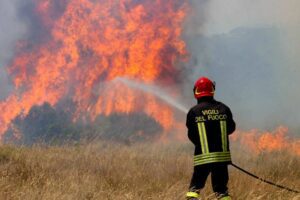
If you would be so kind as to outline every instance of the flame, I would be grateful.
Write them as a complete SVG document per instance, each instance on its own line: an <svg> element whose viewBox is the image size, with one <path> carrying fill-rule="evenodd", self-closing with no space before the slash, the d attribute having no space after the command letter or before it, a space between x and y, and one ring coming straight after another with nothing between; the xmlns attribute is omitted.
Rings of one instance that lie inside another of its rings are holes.
<svg viewBox="0 0 300 200"><path fill-rule="evenodd" d="M187 1L177 0L94 0L33 0L34 6L34 14L38 16L42 34L30 40L19 41L16 47L16 53L8 70L15 88L11 94L0 103L0 136L5 133L14 118L20 115L26 116L32 107L47 102L54 106L66 98L71 98L75 105L74 120L81 117L87 117L92 120L101 114L108 115L115 112L126 113L141 111L154 118L165 130L181 132L172 136L178 140L186 140L185 129L183 122L177 123L173 108L164 103L154 96L130 87L114 80L119 77L126 77L146 84L175 85L178 71L174 64L179 60L185 60L186 54L186 47L184 41L180 38L182 31L182 25L188 9ZM249 132L237 131L231 138L255 152L285 150L300 155L300 140L293 140L287 136L288 129L282 126L271 132L264 132L253 129ZM167 132L163 132L159 141L167 141L168 137ZM10 126L19 138L20 133L14 126Z"/></svg>
<svg viewBox="0 0 300 200"><path fill-rule="evenodd" d="M0 135L5 132L14 118L20 115L26 115L32 106L48 102L54 106L63 99L67 97L71 98L76 106L75 119L83 115L87 115L92 119L101 114L109 115L113 112L129 113L135 111L143 111L156 120L166 129L170 128L175 121L172 109L150 94L144 94L119 83L113 83L114 78L126 76L148 84L158 83L174 85L178 71L174 66L176 62L186 56L185 43L181 38L182 24L188 7L186 2L178 0L145 0L141 1L129 0L99 0L95 1L85 0L75 0L71 1L61 0L34 0L35 7L34 12L39 18L44 35L34 41L28 40L19 42L16 48L16 55L8 69L15 87L14 91L4 100L0 104Z"/></svg>
<svg viewBox="0 0 300 200"><path fill-rule="evenodd" d="M274 131L270 132L263 132L255 129L248 131L250 132L236 131L231 137L232 141L237 142L248 149L257 154L264 152L285 151L289 152L293 154L298 155L300 156L300 140L296 138L291 139L293 138L288 137L288 128L284 126L278 126Z"/></svg>

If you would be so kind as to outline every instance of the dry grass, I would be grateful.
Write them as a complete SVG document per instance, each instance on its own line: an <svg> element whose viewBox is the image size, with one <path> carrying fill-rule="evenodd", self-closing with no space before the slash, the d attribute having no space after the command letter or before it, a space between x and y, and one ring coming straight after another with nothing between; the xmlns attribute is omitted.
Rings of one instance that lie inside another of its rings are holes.
<svg viewBox="0 0 300 200"><path fill-rule="evenodd" d="M155 200L162 199L168 200L183 199L192 173L192 147L188 144L136 144L131 146L109 143L100 142L91 144L71 146L55 147L38 146L26 147L0 146L0 199L22 199L26 200L43 199L98 199L102 200L151 199ZM234 160L239 161L238 164L266 178L291 187L299 188L300 184L299 158L285 153L271 153L258 156L254 156L237 148L233 147ZM233 199L242 200L252 199L274 200L278 199L287 200L293 200L300 199L299 195L280 190L250 178L230 167L230 189ZM209 180L203 192L207 199L214 199Z"/></svg>

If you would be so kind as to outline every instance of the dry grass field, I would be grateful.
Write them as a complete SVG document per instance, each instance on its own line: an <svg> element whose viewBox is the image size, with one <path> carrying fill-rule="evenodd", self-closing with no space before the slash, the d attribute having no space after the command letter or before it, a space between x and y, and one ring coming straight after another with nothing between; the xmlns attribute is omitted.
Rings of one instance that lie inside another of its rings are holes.
<svg viewBox="0 0 300 200"><path fill-rule="evenodd" d="M45 200L61 199L66 200L77 199L124 200L157 200L161 199L168 200L184 199L185 194L192 172L192 157L193 149L191 145L174 143L164 144L155 144L149 143L129 145L124 145L107 142L97 142L89 144L67 145L58 147L38 145L31 147L0 146L0 199ZM300 158L283 152L254 155L233 145L232 150L234 162L239 165L265 178L296 189L300 187ZM255 180L230 167L230 178L229 188L234 200L252 200L256 199L269 200L295 200L300 199L300 195L281 190ZM203 192L205 199L214 199L209 180Z"/></svg>

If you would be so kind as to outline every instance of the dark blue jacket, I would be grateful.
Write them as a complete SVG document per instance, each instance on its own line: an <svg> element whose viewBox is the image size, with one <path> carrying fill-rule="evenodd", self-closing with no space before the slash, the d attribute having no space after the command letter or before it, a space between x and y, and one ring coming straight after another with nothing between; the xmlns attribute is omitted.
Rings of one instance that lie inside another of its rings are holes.
<svg viewBox="0 0 300 200"><path fill-rule="evenodd" d="M199 165L218 162L226 162L230 164L231 160L228 135L234 132L235 128L235 123L233 119L232 114L229 108L224 104L215 100L213 97L203 97L198 100L198 104L190 109L187 115L186 125L188 129L188 136L191 141L195 146L194 164Z"/></svg>

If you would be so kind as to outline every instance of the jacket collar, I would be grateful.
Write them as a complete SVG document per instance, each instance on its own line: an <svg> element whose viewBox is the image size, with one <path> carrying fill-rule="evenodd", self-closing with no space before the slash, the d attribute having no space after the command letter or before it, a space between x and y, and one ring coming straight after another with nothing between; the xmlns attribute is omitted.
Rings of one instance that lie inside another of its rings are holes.
<svg viewBox="0 0 300 200"><path fill-rule="evenodd" d="M214 100L215 99L211 96L207 96L203 97L197 99L198 104L202 103L203 102L209 102Z"/></svg>

